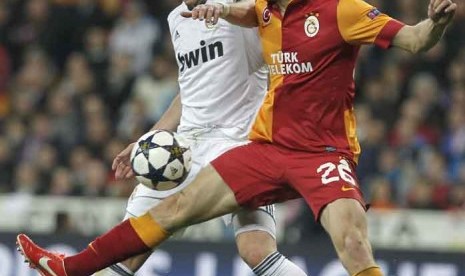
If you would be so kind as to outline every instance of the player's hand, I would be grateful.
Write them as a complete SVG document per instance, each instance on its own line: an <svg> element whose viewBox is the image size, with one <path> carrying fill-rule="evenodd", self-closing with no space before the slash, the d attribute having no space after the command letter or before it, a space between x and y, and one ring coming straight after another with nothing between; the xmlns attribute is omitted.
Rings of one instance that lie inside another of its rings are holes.
<svg viewBox="0 0 465 276"><path fill-rule="evenodd" d="M217 23L219 18L227 16L227 5L223 4L215 3L210 4L202 4L195 7L191 11L187 11L181 12L181 16L188 18L190 18L201 21L205 20L207 24L213 24L213 25Z"/></svg>
<svg viewBox="0 0 465 276"><path fill-rule="evenodd" d="M439 25L446 25L450 23L454 15L457 8L457 4L452 2L451 0L430 0L430 2L428 8L428 17L434 22Z"/></svg>
<svg viewBox="0 0 465 276"><path fill-rule="evenodd" d="M131 166L130 159L131 152L135 144L136 143L131 143L121 152L117 155L113 161L112 166L112 170L116 171L115 172L115 178L119 180L122 179L126 179L134 177L134 173Z"/></svg>

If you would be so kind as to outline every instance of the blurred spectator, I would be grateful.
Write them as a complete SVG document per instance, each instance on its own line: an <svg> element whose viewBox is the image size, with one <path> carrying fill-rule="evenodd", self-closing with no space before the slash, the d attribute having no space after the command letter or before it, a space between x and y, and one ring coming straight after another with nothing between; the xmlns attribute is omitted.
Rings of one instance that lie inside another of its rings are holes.
<svg viewBox="0 0 465 276"><path fill-rule="evenodd" d="M377 209L391 209L396 208L396 204L394 203L394 199L392 196L391 186L387 179L383 178L374 178L370 183L371 194L370 207Z"/></svg>
<svg viewBox="0 0 465 276"><path fill-rule="evenodd" d="M464 105L453 104L449 111L448 118L448 130L444 136L443 151L448 159L449 163L449 171L452 179L456 179L459 167L462 162L465 161L465 122Z"/></svg>
<svg viewBox="0 0 465 276"><path fill-rule="evenodd" d="M459 167L458 171L458 175L457 184L451 187L450 191L449 192L449 208L455 210L453 209L465 210L465 162L462 162Z"/></svg>
<svg viewBox="0 0 465 276"><path fill-rule="evenodd" d="M79 135L82 128L78 112L76 109L72 96L62 89L53 90L48 97L47 104L47 109L51 124L51 130L54 142L59 150L60 160L64 161L68 156L68 149L79 143Z"/></svg>
<svg viewBox="0 0 465 276"><path fill-rule="evenodd" d="M6 96L6 92L8 81L10 77L10 58L6 48L3 46L1 40L0 42L0 100L1 102L2 98ZM1 12L1 7L0 9L0 14ZM0 16L1 18L1 13Z"/></svg>
<svg viewBox="0 0 465 276"><path fill-rule="evenodd" d="M10 8L7 2L6 1L2 1L1 3L0 1L0 45L4 45L7 40L7 26L9 22L10 18Z"/></svg>
<svg viewBox="0 0 465 276"><path fill-rule="evenodd" d="M458 54L457 57L453 59L449 67L448 66L447 75L451 86L461 86L465 85L465 50L462 50L459 56Z"/></svg>
<svg viewBox="0 0 465 276"><path fill-rule="evenodd" d="M420 170L422 175L431 183L433 192L432 197L433 204L436 208L445 209L448 207L448 195L450 184L448 177L447 169L444 158L438 151L433 150L427 151L423 154L423 158L419 162Z"/></svg>
<svg viewBox="0 0 465 276"><path fill-rule="evenodd" d="M47 92L55 77L55 73L53 68L44 52L38 49L30 49L25 54L23 63L12 81L10 90L11 108L12 113L18 116L22 119L29 119L36 112L38 112L46 97Z"/></svg>
<svg viewBox="0 0 465 276"><path fill-rule="evenodd" d="M0 168L2 168L0 171L0 193L11 192L13 191L12 182L12 174L14 167L13 154L12 150L9 145L8 140L0 136Z"/></svg>
<svg viewBox="0 0 465 276"><path fill-rule="evenodd" d="M419 1L413 0L398 0L394 3L396 3L396 7L398 8L398 14L400 14L401 15L397 18L400 20L408 24L416 24L420 19L420 14L417 14L419 10L423 11L423 9L420 9ZM422 4L421 7L423 6Z"/></svg>
<svg viewBox="0 0 465 276"><path fill-rule="evenodd" d="M15 66L18 65L25 49L32 46L37 47L44 48L47 42L46 40L48 36L46 32L50 30L50 26L47 25L50 14L50 5L48 0L29 0L24 3L21 15L17 23L10 28L8 28L8 41L10 45L10 49L9 50L12 55Z"/></svg>
<svg viewBox="0 0 465 276"><path fill-rule="evenodd" d="M29 127L29 132L25 141L21 155L21 161L34 162L41 149L47 145L47 144L52 142L51 129L51 124L49 118L44 114L36 114L31 121L31 125Z"/></svg>
<svg viewBox="0 0 465 276"><path fill-rule="evenodd" d="M450 193L449 192L450 209L455 210L465 210L465 184L462 183L462 184L455 186L452 187Z"/></svg>
<svg viewBox="0 0 465 276"><path fill-rule="evenodd" d="M121 53L114 53L110 58L110 65L107 72L106 78L105 93L105 97L109 104L110 109L112 114L117 114L121 107L124 103L129 97L131 90L135 80L135 75L131 68L133 63L133 59L129 55Z"/></svg>
<svg viewBox="0 0 465 276"><path fill-rule="evenodd" d="M123 114L121 119L117 127L117 131L120 136L126 139L134 141L143 134L144 129L150 129L151 123L146 116L147 112L145 109L145 104L141 101L137 99L133 99L124 107Z"/></svg>
<svg viewBox="0 0 465 276"><path fill-rule="evenodd" d="M149 112L145 115L152 121L155 122L159 120L178 92L177 75L177 69L168 58L162 55L158 55L153 59L149 73L143 75L137 78L131 93L132 98L141 102L145 105L143 109Z"/></svg>
<svg viewBox="0 0 465 276"><path fill-rule="evenodd" d="M382 81L378 79L370 79L366 84L363 91L366 99L366 103L370 106L372 114L374 118L387 120L388 122L392 123L396 115L392 110L395 110L396 99L392 97L392 91L387 91L386 87Z"/></svg>
<svg viewBox="0 0 465 276"><path fill-rule="evenodd" d="M144 2L137 0L126 2L122 16L115 27L111 35L110 42L110 48L114 54L120 54L129 55L133 60L131 68L134 73L141 73L148 68L152 55L152 51L155 46L155 43L159 42L161 35L160 25L150 16L146 12Z"/></svg>
<svg viewBox="0 0 465 276"><path fill-rule="evenodd" d="M20 148L23 144L26 134L26 128L24 123L17 117L11 116L6 120L4 128L5 137L8 142L10 149L15 152L20 152Z"/></svg>
<svg viewBox="0 0 465 276"><path fill-rule="evenodd" d="M67 168L61 167L57 167L53 172L51 178L50 185L49 194L55 196L69 196L76 195L75 187L73 181L71 172Z"/></svg>
<svg viewBox="0 0 465 276"><path fill-rule="evenodd" d="M443 107L445 98L440 91L439 84L436 77L430 74L421 73L415 75L411 80L410 95L410 99L419 104L419 108L423 118L419 118L419 131L428 144L435 144L438 142L439 128L444 122L444 116Z"/></svg>
<svg viewBox="0 0 465 276"><path fill-rule="evenodd" d="M35 166L37 169L39 176L40 184L38 192L42 194L47 194L49 191L49 187L53 171L57 167L59 163L57 159L57 153L56 148L49 144L44 144L40 149L34 161Z"/></svg>
<svg viewBox="0 0 465 276"><path fill-rule="evenodd" d="M66 63L65 68L65 73L63 77L60 85L62 89L71 95L77 97L81 97L91 93L95 92L95 80L91 70L88 62L84 55L76 52L70 55Z"/></svg>
<svg viewBox="0 0 465 276"><path fill-rule="evenodd" d="M77 187L81 187L85 185L85 180L86 170L88 162L90 162L91 158L91 154L90 153L85 146L78 146L73 148L69 156L69 166L71 170L72 174L73 182L76 183Z"/></svg>
<svg viewBox="0 0 465 276"><path fill-rule="evenodd" d="M85 173L84 185L82 187L82 194L86 196L90 196L95 197L103 196L106 194L106 190L108 181L108 171L104 164L99 160L93 159L86 164Z"/></svg>
<svg viewBox="0 0 465 276"><path fill-rule="evenodd" d="M104 89L106 69L107 69L109 62L109 57L107 43L107 36L106 32L103 28L96 26L92 26L87 30L85 34L84 49L84 54L88 61L90 67L96 80L96 83L99 89Z"/></svg>
<svg viewBox="0 0 465 276"><path fill-rule="evenodd" d="M378 162L377 161L382 150L384 145L383 140L385 136L385 125L383 121L379 120L371 120L365 123L366 129L365 135L361 145L363 149L363 153L360 157L359 162L357 169L359 179L362 181L371 176L378 174L379 172Z"/></svg>
<svg viewBox="0 0 465 276"><path fill-rule="evenodd" d="M40 181L38 172L35 166L32 163L24 162L17 165L15 169L15 174L13 182L15 186L15 191L16 193L33 195L38 193L40 189Z"/></svg>
<svg viewBox="0 0 465 276"><path fill-rule="evenodd" d="M407 200L408 200L407 205L408 208L419 209L436 209L433 202L433 188L431 184L425 178L420 178L411 188L408 195Z"/></svg>

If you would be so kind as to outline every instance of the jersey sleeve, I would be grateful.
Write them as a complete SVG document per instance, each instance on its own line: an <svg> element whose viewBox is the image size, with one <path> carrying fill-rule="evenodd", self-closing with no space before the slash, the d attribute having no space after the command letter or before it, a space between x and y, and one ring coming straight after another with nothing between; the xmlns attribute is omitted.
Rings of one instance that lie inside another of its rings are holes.
<svg viewBox="0 0 465 276"><path fill-rule="evenodd" d="M356 45L367 44L375 44L382 48L389 48L393 39L398 32L404 25L404 24L382 13L376 8L361 0L340 0L337 9L337 18L339 30L343 38L347 43Z"/></svg>

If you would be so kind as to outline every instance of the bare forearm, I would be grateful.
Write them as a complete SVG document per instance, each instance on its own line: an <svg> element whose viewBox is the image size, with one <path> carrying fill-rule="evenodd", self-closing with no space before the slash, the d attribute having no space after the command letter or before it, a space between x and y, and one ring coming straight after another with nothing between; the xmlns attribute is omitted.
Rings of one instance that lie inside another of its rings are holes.
<svg viewBox="0 0 465 276"><path fill-rule="evenodd" d="M223 18L232 24L237 25L244 27L254 27L258 26L258 22L255 10L255 5L254 1L243 1L225 6L225 10L228 11L226 16L223 16Z"/></svg>
<svg viewBox="0 0 465 276"><path fill-rule="evenodd" d="M411 52L416 53L429 50L431 48L436 45L443 35L446 28L452 21L458 5L450 0L430 0L428 8L428 18L414 26L406 26L401 29L393 40L393 45Z"/></svg>
<svg viewBox="0 0 465 276"><path fill-rule="evenodd" d="M427 19L417 24L419 40L419 44L417 47L417 51L426 51L430 49L437 44L442 37L446 29L447 25L443 25L435 24L431 19Z"/></svg>
<svg viewBox="0 0 465 276"><path fill-rule="evenodd" d="M431 19L427 19L414 26L406 26L399 31L399 33L393 41L393 45L404 49L410 52L415 53L426 51L430 49L437 44L442 37L447 26L446 24L435 24Z"/></svg>
<svg viewBox="0 0 465 276"><path fill-rule="evenodd" d="M255 4L254 0L247 0L240 2L231 4L221 3L215 3L198 5L190 11L184 11L180 13L184 17L190 18L201 21L205 19L207 23L213 24L217 24L219 18L223 18L232 24L238 25L244 27L254 27L258 26L258 22L257 17L255 11Z"/></svg>
<svg viewBox="0 0 465 276"><path fill-rule="evenodd" d="M180 122L182 108L181 103L180 97L178 94L173 100L170 106L165 112L159 121L153 126L151 130L160 129L162 129L172 131L176 131L177 128Z"/></svg>

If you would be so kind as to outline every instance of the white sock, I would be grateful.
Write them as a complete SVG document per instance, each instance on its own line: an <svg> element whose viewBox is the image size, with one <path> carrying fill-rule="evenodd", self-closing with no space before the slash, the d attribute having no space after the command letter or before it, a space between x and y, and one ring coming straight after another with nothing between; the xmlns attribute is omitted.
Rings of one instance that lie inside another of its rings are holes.
<svg viewBox="0 0 465 276"><path fill-rule="evenodd" d="M276 251L268 256L258 265L253 269L254 273L259 276L290 276L288 275L297 276L308 276L304 271L289 260L280 253Z"/></svg>
<svg viewBox="0 0 465 276"><path fill-rule="evenodd" d="M113 265L104 269L100 271L95 273L93 276L134 276L134 273L125 266L122 264L118 264L120 263Z"/></svg>

